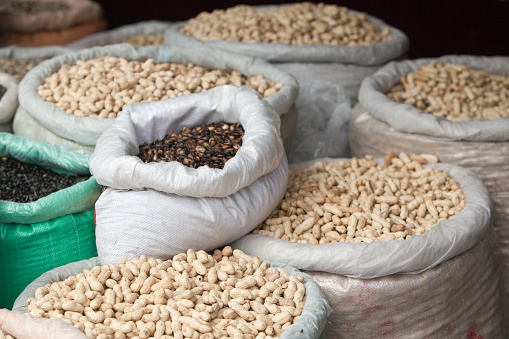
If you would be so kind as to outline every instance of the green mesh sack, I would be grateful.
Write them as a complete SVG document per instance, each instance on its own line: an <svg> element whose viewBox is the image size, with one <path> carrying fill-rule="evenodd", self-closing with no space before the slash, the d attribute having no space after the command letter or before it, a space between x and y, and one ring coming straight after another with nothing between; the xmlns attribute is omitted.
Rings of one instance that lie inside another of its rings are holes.
<svg viewBox="0 0 509 339"><path fill-rule="evenodd" d="M11 308L15 299L28 284L43 273L53 268L72 262L97 256L95 241L94 205L101 192L102 186L97 183L93 176L89 179L58 191L31 203L19 203L0 200L0 283L0 308ZM70 175L89 174L88 161L91 153L69 147L53 145L38 141L22 138L6 133L0 133L0 157L7 156L26 163L35 164L53 171Z"/></svg>

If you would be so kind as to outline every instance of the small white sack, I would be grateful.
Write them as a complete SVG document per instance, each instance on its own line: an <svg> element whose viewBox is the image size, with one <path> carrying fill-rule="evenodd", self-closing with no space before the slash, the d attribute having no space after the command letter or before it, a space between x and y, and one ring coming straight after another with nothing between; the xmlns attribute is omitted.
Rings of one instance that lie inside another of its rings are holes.
<svg viewBox="0 0 509 339"><path fill-rule="evenodd" d="M121 43L138 35L163 35L164 33L172 23L169 22L150 20L122 26L114 29L94 34L68 44L65 46L73 49L90 48L90 47L107 45Z"/></svg>
<svg viewBox="0 0 509 339"><path fill-rule="evenodd" d="M18 106L18 81L12 76L8 74L0 72L0 85L6 89L5 93L0 98L0 124L5 124L11 122Z"/></svg>
<svg viewBox="0 0 509 339"><path fill-rule="evenodd" d="M260 177L273 171L278 167L284 154L281 137L279 133L280 121L279 116L272 107L251 88L225 85L203 92L157 102L143 103L127 106L112 125L103 134L98 140L93 154L90 160L90 170L100 184L119 189L153 189L163 192L195 197L226 197L251 184ZM204 166L195 169L187 167L176 161L159 163L155 162L145 163L136 156L139 152L139 145L161 139L170 133L179 133L183 128L220 121L239 122L245 128L241 147L233 158L227 161L223 169L216 169Z"/></svg>
<svg viewBox="0 0 509 339"><path fill-rule="evenodd" d="M291 242L262 235L250 234L233 243L232 247L240 249L250 255L258 255L262 260L279 261L304 270L325 272L337 274L353 278L367 279L381 277L397 273L410 273L417 274L435 266L471 248L483 238L491 225L492 209L489 193L482 181L472 172L457 166L446 164L429 164L428 166L446 171L459 182L466 197L466 207L458 214L449 219L441 221L435 226L423 234L403 241L379 241L371 243L333 243L317 245ZM316 161L320 160L326 162L338 161L338 159L317 159L309 162L293 165L290 169L306 168Z"/></svg>
<svg viewBox="0 0 509 339"><path fill-rule="evenodd" d="M279 114L251 88L226 85L204 92L152 103L141 103L127 107L117 119L98 140L95 150L90 160L91 171L99 182L111 187L105 191L95 205L96 215L96 231L98 254L102 263L113 263L121 257L136 257L144 254L156 258L165 259L191 248L209 250L226 245L246 234L263 221L278 205L286 191L288 176L288 165L279 132ZM161 163L143 163L137 156L141 144L163 138L168 133L180 132L184 128L218 121L239 122L245 128L242 145L234 157L227 161L223 169L215 169L204 166L195 169L187 167L176 161Z"/></svg>
<svg viewBox="0 0 509 339"><path fill-rule="evenodd" d="M385 94L400 81L400 76L404 76L433 60L443 63L464 64L498 75L509 76L509 57L460 56L452 55L438 58L432 58L391 62L383 67L371 76L364 79L359 90L359 101L369 113L379 120L385 122L398 131L454 140L489 141L504 141L509 140L509 118L484 119L453 122L423 111L411 105L395 102Z"/></svg>

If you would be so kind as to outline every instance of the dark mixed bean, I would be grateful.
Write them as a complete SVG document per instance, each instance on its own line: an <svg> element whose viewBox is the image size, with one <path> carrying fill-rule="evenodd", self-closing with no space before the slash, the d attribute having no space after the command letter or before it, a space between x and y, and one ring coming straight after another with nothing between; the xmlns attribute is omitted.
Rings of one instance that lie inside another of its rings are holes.
<svg viewBox="0 0 509 339"><path fill-rule="evenodd" d="M49 12L51 13L55 12L68 10L70 9L69 5L64 2L57 1L53 2L27 1L2 1L0 4L0 14L4 14L33 15L45 12Z"/></svg>
<svg viewBox="0 0 509 339"><path fill-rule="evenodd" d="M42 58L36 59L23 59L5 58L0 60L0 72L6 73L11 75L17 79L17 80L21 80L25 76L28 71L47 59Z"/></svg>
<svg viewBox="0 0 509 339"><path fill-rule="evenodd" d="M7 90L6 88L1 85L0 86L0 102L3 96Z"/></svg>
<svg viewBox="0 0 509 339"><path fill-rule="evenodd" d="M50 170L35 165L24 163L12 158L6 157L0 157L0 200L5 200L20 203L27 203L35 201L50 194L84 181L91 177L87 175L78 175L74 176L62 174L58 174Z"/></svg>
<svg viewBox="0 0 509 339"><path fill-rule="evenodd" d="M231 159L242 145L242 139L244 134L244 130L240 123L215 122L211 124L198 126L191 128L186 127L179 133L174 133L166 135L164 139L160 139L155 141L150 144L146 143L140 146L140 159L145 162L164 162L177 161L188 167L195 168L203 166L222 169L227 160Z"/></svg>

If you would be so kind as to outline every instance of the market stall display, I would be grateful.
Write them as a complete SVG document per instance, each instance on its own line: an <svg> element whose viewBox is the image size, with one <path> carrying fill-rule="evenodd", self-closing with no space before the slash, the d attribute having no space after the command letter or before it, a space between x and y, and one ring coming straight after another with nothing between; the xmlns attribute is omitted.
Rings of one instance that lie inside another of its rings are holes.
<svg viewBox="0 0 509 339"><path fill-rule="evenodd" d="M214 83L218 85L232 82L236 84L241 76L254 77L252 81L258 89L268 95L266 99L281 116L282 135L286 148L290 146L295 128L296 116L293 106L298 92L298 84L292 76L262 60L202 46L188 48L165 46L132 47L126 44L119 44L82 50L55 57L33 69L27 75L20 84L20 90L24 93L20 100L20 106L35 120L47 130L60 137L88 147L94 146L98 138L115 119L97 119L70 114L60 108L56 107L54 103L45 101L39 94L39 87L44 84L47 77L54 77L50 82L60 91L53 95L53 99L62 99L64 87L72 91L80 91L78 83L88 82L86 97L80 100L86 101L87 111L95 110L104 102L101 110L107 106L108 95L103 91L118 92L119 98L115 98L113 107L114 113L120 112L125 104L141 100L141 94L153 96L160 92L158 99L186 94L209 87ZM137 64L135 73L123 74L128 70L122 68L108 73L104 70L95 74L86 67L100 59L109 62L113 60L121 66L132 67ZM62 68L69 69L76 65L83 65L83 81L65 84L65 78L70 79L75 75L62 76L53 74ZM269 87L261 82L260 76L270 81L284 84L272 93L265 93ZM166 63L180 64L174 71L159 65ZM110 76L99 89L95 86L106 73ZM165 79L153 71L159 67L166 69ZM224 72L232 74L232 80L222 79ZM197 66L195 70L188 74L192 70L185 67L191 63ZM157 89L159 85L171 87L162 95L163 88ZM154 72L152 82L143 78ZM140 85L140 93L134 93L134 86ZM219 70L207 75L205 69ZM187 76L178 76L181 69ZM202 80L198 72L205 73ZM144 71L141 65L149 68ZM130 84L133 89L126 89ZM114 100L110 94L109 100Z"/></svg>
<svg viewBox="0 0 509 339"><path fill-rule="evenodd" d="M16 166L39 166L58 174L64 174L68 176L78 176L89 175L88 160L91 154L76 150L18 137L7 133L0 133L0 157L2 191L9 193L7 198L3 193L0 202L0 256L3 263L0 270L0 286L3 291L0 297L0 307L10 308L15 298L35 277L52 268L77 260L89 258L97 254L94 231L94 214L93 207L102 189L93 177L79 182L71 180L66 182L71 186L64 188L60 187L49 195L49 190L54 190L59 183L53 180L62 180L57 177L51 180L42 172L32 170L25 174L18 170L13 173L10 164L15 161L25 164ZM21 192L29 197L20 197Z"/></svg>
<svg viewBox="0 0 509 339"><path fill-rule="evenodd" d="M273 217L265 220L264 232L246 235L233 243L232 247L267 260L276 260L309 272L322 288L333 308L332 318L325 331L326 337L343 338L351 337L375 338L385 331L398 337L439 335L448 325L451 336L464 335L475 322L484 324L478 329L485 335L504 333L508 330L503 319L507 311L507 299L504 293L498 246L491 230L492 209L489 193L482 181L471 172L453 165L432 163L420 166L416 157L389 157L388 173L372 177L373 171L368 165L373 161L369 156L364 160L321 159L289 166L298 177L306 169L315 169L318 185L288 186L287 196L303 197L298 200L307 204L289 205L286 214L290 221L287 237L279 239L267 235L280 229ZM440 200L449 200L446 187L454 188L449 192L459 198L453 185L459 185L466 199L464 207L456 215L453 201L447 213L452 212L451 217L437 222L445 210ZM333 164L342 168L331 177L319 171L322 166L334 170ZM414 192L412 201L395 189L400 187ZM335 202L328 205L315 206L324 195ZM448 183L443 173L447 173L459 184ZM436 174L431 181L423 175L434 170ZM448 300L447 307L438 306L437 300ZM338 315L344 315L350 322L341 322ZM411 182L421 190L405 186ZM423 313L417 305L425 307L427 312ZM303 233L311 225L312 233ZM483 283L484 278L492 282L487 285ZM446 284L442 277L451 277ZM313 218L298 217L295 213ZM427 226L418 226L422 220ZM480 302L473 306L472 299ZM427 194L424 188L431 189ZM402 298L394 299L395 294ZM352 322L359 326L351 327ZM399 293L412 290L406 294Z"/></svg>
<svg viewBox="0 0 509 339"><path fill-rule="evenodd" d="M363 82L359 96L360 104L353 109L350 124L350 142L352 151L355 156L362 156L367 153L379 156L391 151L400 151L411 153L431 152L437 155L440 161L458 165L470 170L477 174L487 186L494 202L494 227L499 239L503 258L506 284L509 283L509 207L508 203L509 191L508 139L509 119L503 116L472 120L474 112L491 112L502 111L507 103L507 89L502 85L497 85L497 79L509 79L509 57L446 56L435 59L410 60L389 64ZM417 92L421 87L420 102L408 92L406 100L411 100L406 104L397 102L387 96L389 91L400 82L400 78L413 77L416 86L408 91ZM442 75L435 71L428 72L427 81L435 81L438 85L426 87L417 83L423 75L410 75L420 68L429 67L429 63L452 64L451 70ZM428 99L439 104L439 116L425 112ZM490 82L485 81L486 71L498 77L489 76ZM461 121L452 121L444 117L450 116ZM497 86L498 90L488 89L491 84ZM448 85L456 76L458 83ZM411 104L413 100L422 108L418 108ZM463 70L459 73L455 74L458 67ZM440 77L442 85L438 84L437 77ZM431 91L442 91L442 93L431 93ZM493 101L493 96L498 97L497 101Z"/></svg>

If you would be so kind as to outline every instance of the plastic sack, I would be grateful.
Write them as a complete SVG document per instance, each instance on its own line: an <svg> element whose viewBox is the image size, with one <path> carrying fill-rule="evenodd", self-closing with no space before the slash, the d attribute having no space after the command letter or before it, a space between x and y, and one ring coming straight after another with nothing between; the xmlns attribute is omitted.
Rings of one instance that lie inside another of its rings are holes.
<svg viewBox="0 0 509 339"><path fill-rule="evenodd" d="M419 154L424 153L436 154L441 162L454 164L470 170L477 174L483 181L491 193L491 197L494 202L494 228L498 236L500 243L505 274L505 280L509 289L509 153L509 141L467 141L455 140L399 131L384 122L373 117L362 105L358 104L352 109L350 121L350 145L353 156L362 157L368 153L376 157L382 157L389 152L393 151Z"/></svg>
<svg viewBox="0 0 509 339"><path fill-rule="evenodd" d="M463 140L478 141L509 141L509 118L482 119L478 120L453 122L423 111L413 106L396 102L391 99L385 94L395 85L399 82L399 77L404 76L433 60L443 63L464 64L498 75L509 76L509 57L460 56L452 55L438 58L421 59L392 62L382 68L372 75L364 79L359 90L359 102L364 106L366 110L376 118L388 124L394 129L402 132L419 134L434 137L447 139L451 141Z"/></svg>
<svg viewBox="0 0 509 339"><path fill-rule="evenodd" d="M316 81L300 83L299 95L296 104L299 108L296 128L288 158L290 163L296 163L312 159L323 157L341 157L349 154L348 133L348 128L350 112L350 101L341 85L336 84L326 81L316 80Z"/></svg>
<svg viewBox="0 0 509 339"><path fill-rule="evenodd" d="M417 275L398 274L372 279L356 279L325 272L307 272L319 284L332 309L324 332L327 338L360 338L375 339L383 337L394 338L496 338L501 339L509 337L508 319L509 313L508 303L501 279L499 249L495 234L491 229L480 242L469 250Z"/></svg>
<svg viewBox="0 0 509 339"><path fill-rule="evenodd" d="M12 122L12 131L17 136L42 141L56 145L68 146L84 150L89 152L93 152L94 148L93 146L86 146L58 136L42 126L21 107L19 106Z"/></svg>
<svg viewBox="0 0 509 339"><path fill-rule="evenodd" d="M324 328L326 319L330 312L330 308L320 288L310 276L290 266L278 263L271 263L271 267L279 267L283 268L291 275L304 277L304 283L306 290L306 300L302 314L295 322L292 326L288 327L279 338L284 339L297 338L302 339L306 338L313 339L318 339ZM16 300L12 311L19 313L28 313L27 299L35 296L36 289L47 284L64 280L70 276L82 273L84 269L90 269L101 264L97 257L91 259L69 264L54 269L43 274L29 285L25 289Z"/></svg>
<svg viewBox="0 0 509 339"><path fill-rule="evenodd" d="M100 183L111 187L106 190L96 204L97 248L102 263L111 263L122 257L135 257L145 254L157 258L164 259L191 248L209 250L225 245L249 232L271 213L284 195L288 177L286 157L279 134L279 115L254 90L248 87L225 85L204 92L158 102L142 103L127 107L113 125L109 127L99 139L90 161L91 171ZM195 169L187 167L176 161L157 163L143 163L137 156L140 144L163 138L168 133L178 132L184 128L218 121L240 122L244 129L242 145L234 157L227 161L223 169L216 169L204 166Z"/></svg>
<svg viewBox="0 0 509 339"><path fill-rule="evenodd" d="M74 49L78 49L122 43L138 35L163 35L171 24L170 22L152 20L150 21L145 21L127 25L103 32L94 34L73 42L65 46Z"/></svg>
<svg viewBox="0 0 509 339"><path fill-rule="evenodd" d="M15 14L6 12L0 13L0 31L5 32L34 32L46 30L56 30L73 26L79 24L97 21L102 18L102 8L100 4L94 1L88 0L39 0L35 2L42 2L61 3L67 5L69 9L61 10L55 12L45 11L35 14ZM16 3L17 1L11 1Z"/></svg>
<svg viewBox="0 0 509 339"><path fill-rule="evenodd" d="M0 201L0 257L3 263L0 267L0 288L4 291L0 296L0 307L10 308L15 298L26 285L43 272L60 265L96 255L93 206L101 192L102 187L92 178L29 203L19 203L7 201ZM0 133L0 156L8 156L23 162L38 165L60 173L75 174L88 174L88 160L90 153L83 152L18 137L11 134Z"/></svg>
<svg viewBox="0 0 509 339"><path fill-rule="evenodd" d="M24 109L42 126L59 136L87 146L94 146L98 138L115 119L98 119L75 116L67 113L53 104L45 101L38 95L37 90L40 84L44 82L46 77L55 72L64 64L74 65L77 60L85 60L107 56L121 57L130 60L145 60L153 57L156 63L172 62L186 64L190 62L208 68L236 70L247 76L262 74L267 78L271 80L284 83L285 86L273 95L264 99L282 116L290 112L298 94L298 85L295 79L288 73L262 60L216 49L212 49L204 46L188 47L158 46L133 47L127 44L119 44L92 48L57 56L44 62L31 70L19 85L19 90L25 94L20 98L20 106ZM282 128L294 128L296 127L283 125Z"/></svg>

